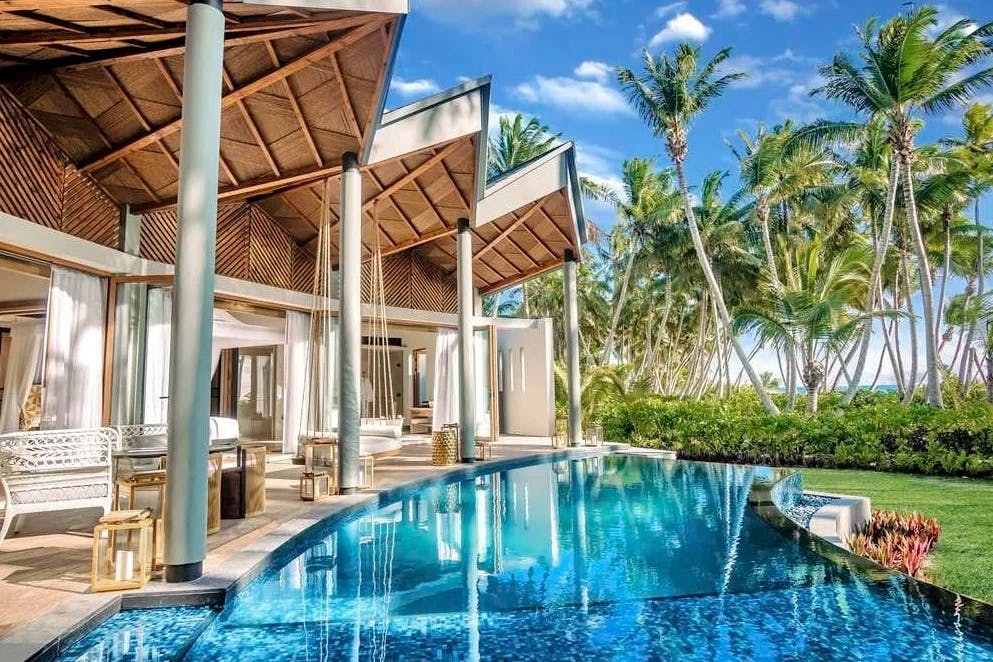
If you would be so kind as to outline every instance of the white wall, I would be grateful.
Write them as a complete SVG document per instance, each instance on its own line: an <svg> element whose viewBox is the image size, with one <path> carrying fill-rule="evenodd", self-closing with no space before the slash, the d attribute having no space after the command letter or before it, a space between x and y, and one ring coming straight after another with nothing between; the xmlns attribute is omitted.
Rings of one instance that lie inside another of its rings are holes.
<svg viewBox="0 0 993 662"><path fill-rule="evenodd" d="M529 436L551 436L554 432L554 420L555 416L552 335L552 321L548 319L538 320L514 320L515 324L511 324L509 320L499 320L497 333L498 365L498 387L500 399L500 430L502 434Z"/></svg>

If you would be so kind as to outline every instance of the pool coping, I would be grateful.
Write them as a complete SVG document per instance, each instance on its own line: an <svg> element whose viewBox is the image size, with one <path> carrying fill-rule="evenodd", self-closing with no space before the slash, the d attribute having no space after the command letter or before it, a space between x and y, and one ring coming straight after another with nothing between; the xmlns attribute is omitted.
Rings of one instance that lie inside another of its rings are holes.
<svg viewBox="0 0 993 662"><path fill-rule="evenodd" d="M909 594L923 597L935 608L953 617L960 617L987 628L993 628L993 605L978 599L960 594L922 579L914 578L882 565L870 559L854 554L845 547L832 542L803 527L783 513L772 499L763 499L760 493L753 499L750 492L749 505L755 514L773 529L799 546L823 557L834 564L845 568L873 582L886 583L897 580ZM777 482L787 478L790 474L778 478Z"/></svg>
<svg viewBox="0 0 993 662"><path fill-rule="evenodd" d="M429 476L417 477L380 491L371 491L317 503L307 516L290 519L233 554L220 567L187 584L150 583L140 590L115 593L86 593L68 601L43 618L19 627L0 641L0 660L53 660L93 629L122 610L182 606L210 606L219 610L270 566L277 556L290 553L299 542L321 528L331 529L346 520L401 499L409 494L426 488L497 471L505 471L534 464L622 453L632 448L627 444L609 442L597 447L581 446L545 452L532 452L519 456L450 466Z"/></svg>

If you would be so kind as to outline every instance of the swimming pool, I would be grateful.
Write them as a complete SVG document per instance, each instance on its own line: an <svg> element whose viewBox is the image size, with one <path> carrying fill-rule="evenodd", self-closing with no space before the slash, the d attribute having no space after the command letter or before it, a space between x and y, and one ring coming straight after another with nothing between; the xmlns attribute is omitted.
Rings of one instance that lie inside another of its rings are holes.
<svg viewBox="0 0 993 662"><path fill-rule="evenodd" d="M988 630L941 612L895 579L869 580L796 545L759 519L747 505L748 490L756 469L618 455L538 464L431 488L303 541L233 599L188 649L187 659L277 660L624 659L993 659L993 641ZM147 659L167 659L176 649L157 642L156 626L132 626L127 637L141 637ZM137 659L135 642L123 646L113 620L101 627L119 638L115 647L104 645L101 651L127 651L83 659ZM67 657L86 654L85 646Z"/></svg>

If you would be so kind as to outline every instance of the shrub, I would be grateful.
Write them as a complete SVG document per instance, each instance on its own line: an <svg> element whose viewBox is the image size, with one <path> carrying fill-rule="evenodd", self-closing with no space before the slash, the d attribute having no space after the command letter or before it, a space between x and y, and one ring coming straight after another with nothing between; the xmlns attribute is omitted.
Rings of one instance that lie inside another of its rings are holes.
<svg viewBox="0 0 993 662"><path fill-rule="evenodd" d="M739 391L726 398L695 401L661 397L647 397L613 403L604 410L602 422L606 439L630 442L637 446L674 449L687 459L759 464L871 469L912 473L993 477L993 407L980 399L960 402L956 408L939 410L923 405L904 406L896 394L860 393L849 407L838 413L836 396L825 396L823 409L813 416L796 410L776 416L767 414L752 391Z"/></svg>
<svg viewBox="0 0 993 662"><path fill-rule="evenodd" d="M880 510L874 512L870 522L859 532L851 536L848 541L849 549L855 554L869 558L883 565L914 577L920 577L931 551L937 543L940 536L940 527L936 520L924 516L918 513L898 513L891 511Z"/></svg>

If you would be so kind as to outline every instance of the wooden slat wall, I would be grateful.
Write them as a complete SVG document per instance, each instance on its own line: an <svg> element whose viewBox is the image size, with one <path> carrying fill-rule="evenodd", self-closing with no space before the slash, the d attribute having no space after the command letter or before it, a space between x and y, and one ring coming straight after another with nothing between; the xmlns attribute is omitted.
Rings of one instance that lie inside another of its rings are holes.
<svg viewBox="0 0 993 662"><path fill-rule="evenodd" d="M458 309L456 278L447 274L444 270L416 253L410 252L411 264L411 293L410 308L449 313L456 313Z"/></svg>
<svg viewBox="0 0 993 662"><path fill-rule="evenodd" d="M249 256L248 264L250 269L249 280L287 289L292 288L294 283L294 253L300 250L290 236L280 229L270 216L257 206L252 205L248 216L249 240L248 252ZM312 290L312 285L307 285L307 291Z"/></svg>
<svg viewBox="0 0 993 662"><path fill-rule="evenodd" d="M23 110L4 93L0 94L0 211L107 246L116 247L118 243L119 213L116 205L89 176L81 173L71 164L66 156Z"/></svg>

